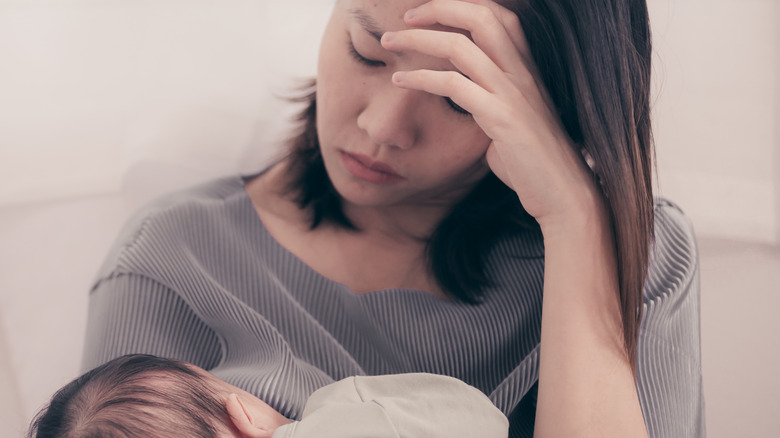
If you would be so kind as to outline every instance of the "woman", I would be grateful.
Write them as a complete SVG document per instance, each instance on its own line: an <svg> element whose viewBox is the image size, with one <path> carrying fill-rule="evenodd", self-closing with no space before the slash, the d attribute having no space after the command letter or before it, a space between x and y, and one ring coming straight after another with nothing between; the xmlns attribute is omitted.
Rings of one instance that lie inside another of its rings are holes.
<svg viewBox="0 0 780 438"><path fill-rule="evenodd" d="M284 415L296 418L313 390L348 376L426 372L453 376L483 391L510 418L510 436L695 436L704 434L699 367L695 248L687 220L669 203L652 204L649 103L650 37L644 0L547 0L494 2L486 0L401 0L395 1L339 0L323 37L316 86L289 155L254 177L221 180L163 200L136 217L109 256L91 296L85 368L127 353L147 353L187 360L260 397ZM651 272L647 275L655 217L657 240Z"/></svg>

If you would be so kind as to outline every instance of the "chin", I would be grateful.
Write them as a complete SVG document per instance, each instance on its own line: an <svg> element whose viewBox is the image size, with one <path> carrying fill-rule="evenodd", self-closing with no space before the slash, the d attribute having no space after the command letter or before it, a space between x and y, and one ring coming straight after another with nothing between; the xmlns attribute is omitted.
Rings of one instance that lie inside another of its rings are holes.
<svg viewBox="0 0 780 438"><path fill-rule="evenodd" d="M398 202L398 194L393 190L385 186L376 186L352 180L348 177L341 181L336 181L330 179L337 192L344 202L361 207L380 207L394 204Z"/></svg>
<svg viewBox="0 0 780 438"><path fill-rule="evenodd" d="M364 181L354 176L337 161L331 165L325 159L325 168L331 183L341 198L345 201L354 205L368 207L385 205L392 198L397 197L397 184L387 185L379 185ZM395 192L396 196L392 196Z"/></svg>

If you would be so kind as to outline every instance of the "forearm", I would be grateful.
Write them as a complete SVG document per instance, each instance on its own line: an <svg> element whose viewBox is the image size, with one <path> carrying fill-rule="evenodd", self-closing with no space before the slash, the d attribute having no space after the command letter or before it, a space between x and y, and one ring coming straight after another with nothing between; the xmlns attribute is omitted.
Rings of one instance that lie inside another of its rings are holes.
<svg viewBox="0 0 780 438"><path fill-rule="evenodd" d="M618 280L614 246L608 220L601 207L586 207L578 214L556 222L543 224L542 228L545 238L545 277L543 306L539 389L535 437L645 437L646 433L629 360L625 352L618 296Z"/></svg>
<svg viewBox="0 0 780 438"><path fill-rule="evenodd" d="M85 372L114 358L131 353L143 353L183 360L207 368L219 359L220 345L215 333L202 322L176 293L158 282L144 276L133 274L125 274L101 281L90 297L85 344L81 366Z"/></svg>

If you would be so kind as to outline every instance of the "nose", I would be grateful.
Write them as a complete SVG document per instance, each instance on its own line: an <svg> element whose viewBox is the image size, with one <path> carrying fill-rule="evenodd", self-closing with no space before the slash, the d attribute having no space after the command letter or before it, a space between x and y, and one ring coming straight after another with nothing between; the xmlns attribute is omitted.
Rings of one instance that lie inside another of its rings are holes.
<svg viewBox="0 0 780 438"><path fill-rule="evenodd" d="M404 149L410 148L417 142L420 124L416 116L420 107L420 99L422 92L402 89L392 86L368 95L368 102L359 115L357 121L358 127L366 132L372 141L378 146L389 146Z"/></svg>

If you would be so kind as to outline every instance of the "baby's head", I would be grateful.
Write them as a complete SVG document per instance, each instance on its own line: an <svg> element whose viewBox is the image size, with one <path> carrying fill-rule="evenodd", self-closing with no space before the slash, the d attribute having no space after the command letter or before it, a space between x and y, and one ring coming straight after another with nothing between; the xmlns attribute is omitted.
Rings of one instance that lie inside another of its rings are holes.
<svg viewBox="0 0 780 438"><path fill-rule="evenodd" d="M146 355L128 355L113 360L86 373L59 390L48 405L35 418L28 434L29 438L134 437L146 436L214 438L221 437L270 437L276 427L288 421L263 402L247 393L220 380L198 367L178 361Z"/></svg>

